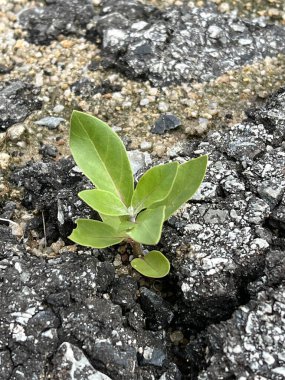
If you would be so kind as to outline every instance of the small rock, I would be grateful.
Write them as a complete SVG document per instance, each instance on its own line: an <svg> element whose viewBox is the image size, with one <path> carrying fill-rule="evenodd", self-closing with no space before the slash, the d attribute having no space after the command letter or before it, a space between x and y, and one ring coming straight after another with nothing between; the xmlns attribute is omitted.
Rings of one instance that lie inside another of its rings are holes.
<svg viewBox="0 0 285 380"><path fill-rule="evenodd" d="M142 151L146 151L151 149L153 144L151 143L153 142L144 141L142 143L141 141L140 148Z"/></svg>
<svg viewBox="0 0 285 380"><path fill-rule="evenodd" d="M63 40L59 43L66 49L72 48L73 44L74 46L74 41L70 40Z"/></svg>
<svg viewBox="0 0 285 380"><path fill-rule="evenodd" d="M143 352L139 355L138 359L139 363L141 366L148 365L152 365L158 367L162 367L164 362L166 359L166 352L162 349L154 347L150 347L146 346L145 348L144 346Z"/></svg>
<svg viewBox="0 0 285 380"><path fill-rule="evenodd" d="M159 102L158 107L157 107L159 111L163 112L167 112L169 108L169 104L164 102Z"/></svg>
<svg viewBox="0 0 285 380"><path fill-rule="evenodd" d="M258 192L261 197L267 201L273 207L277 205L282 198L284 191L284 186L281 185L283 184L275 184L274 182L270 181L262 181L258 188Z"/></svg>
<svg viewBox="0 0 285 380"><path fill-rule="evenodd" d="M52 130L57 128L61 122L65 121L66 120L60 117L55 117L49 116L51 117L45 117L39 120L34 122L36 124L41 126L45 126L49 128L48 129ZM57 110L55 111L56 106L54 109L54 113L55 112L61 112L62 109L60 109L60 111ZM57 107L59 107L58 105Z"/></svg>
<svg viewBox="0 0 285 380"><path fill-rule="evenodd" d="M157 134L162 134L170 130L178 128L180 125L181 127L181 123L180 119L175 116L171 114L165 114L167 115L163 115L156 121L154 126L151 132Z"/></svg>
<svg viewBox="0 0 285 380"><path fill-rule="evenodd" d="M34 82L36 87L40 87L43 86L44 81L43 80L43 74L44 73L40 72L36 74L35 77L35 78Z"/></svg>
<svg viewBox="0 0 285 380"><path fill-rule="evenodd" d="M157 96L158 92L159 92L157 88L153 87L152 86L149 90L149 94L152 96Z"/></svg>
<svg viewBox="0 0 285 380"><path fill-rule="evenodd" d="M165 154L166 148L165 146L161 144L157 144L153 149L153 153L155 153L158 157L162 157Z"/></svg>
<svg viewBox="0 0 285 380"><path fill-rule="evenodd" d="M8 138L12 141L16 141L19 140L22 135L25 131L25 126L22 124L18 124L9 128L7 134Z"/></svg>
<svg viewBox="0 0 285 380"><path fill-rule="evenodd" d="M111 378L101 372L96 370L90 363L84 354L79 348L68 342L64 342L58 349L56 354L53 360L54 366L51 378L53 380L71 380L82 379L111 380Z"/></svg>
<svg viewBox="0 0 285 380"><path fill-rule="evenodd" d="M215 39L217 39L222 36L222 29L219 27L215 25L211 25L208 30L209 37Z"/></svg>
<svg viewBox="0 0 285 380"><path fill-rule="evenodd" d="M122 127L117 126L113 126L112 129L113 131L117 133L122 131Z"/></svg>
<svg viewBox="0 0 285 380"><path fill-rule="evenodd" d="M64 110L64 106L59 104L60 105L56 105L53 109L53 112L58 113L62 112Z"/></svg>
<svg viewBox="0 0 285 380"><path fill-rule="evenodd" d="M142 99L140 101L140 106L147 106L149 104L149 100L146 98Z"/></svg>
<svg viewBox="0 0 285 380"><path fill-rule="evenodd" d="M43 156L44 157L50 157L54 158L56 157L58 152L57 148L53 146L48 144L44 144L39 150L39 154L40 152Z"/></svg>
<svg viewBox="0 0 285 380"><path fill-rule="evenodd" d="M239 44L243 46L250 45L251 45L253 41L252 40L251 38L242 38L238 40Z"/></svg>
<svg viewBox="0 0 285 380"><path fill-rule="evenodd" d="M224 13L229 12L230 8L229 4L225 2L224 2L220 4L219 8L220 12Z"/></svg>
<svg viewBox="0 0 285 380"><path fill-rule="evenodd" d="M147 324L150 329L155 330L159 330L164 328L168 326L173 318L174 315L170 307L166 301L164 301L162 297L150 290L144 287L142 287L140 291L141 295L141 305L142 309L145 313L147 320Z"/></svg>
<svg viewBox="0 0 285 380"><path fill-rule="evenodd" d="M198 121L199 125L196 129L199 134L201 134L205 132L207 130L209 121L207 118L199 118Z"/></svg>
<svg viewBox="0 0 285 380"><path fill-rule="evenodd" d="M133 172L133 174L135 174L141 169L145 167L151 163L153 161L152 160L149 154L145 152L142 152L138 150L131 150L133 151L128 151L128 155L131 165Z"/></svg>
<svg viewBox="0 0 285 380"><path fill-rule="evenodd" d="M7 169L9 165L10 157L10 155L4 152L0 153L0 168L3 169Z"/></svg>

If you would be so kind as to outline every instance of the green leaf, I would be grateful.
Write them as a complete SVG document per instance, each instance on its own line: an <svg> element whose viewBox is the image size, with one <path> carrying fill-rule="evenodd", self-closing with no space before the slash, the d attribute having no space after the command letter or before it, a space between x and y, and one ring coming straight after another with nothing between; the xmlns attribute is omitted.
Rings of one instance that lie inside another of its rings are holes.
<svg viewBox="0 0 285 380"><path fill-rule="evenodd" d="M85 190L78 193L79 197L92 208L102 214L112 216L128 215L128 211L126 207L123 203L117 196L110 192L104 190L96 189L90 190Z"/></svg>
<svg viewBox="0 0 285 380"><path fill-rule="evenodd" d="M109 225L114 228L117 232L122 231L126 231L135 225L133 224L135 223L131 223L128 216L112 216L106 215L99 213L101 214L99 214L104 223L105 223Z"/></svg>
<svg viewBox="0 0 285 380"><path fill-rule="evenodd" d="M159 251L153 250L148 253L142 258L136 258L131 261L131 266L140 273L145 276L155 278L161 278L165 276L169 273L170 269L170 264L167 258Z"/></svg>
<svg viewBox="0 0 285 380"><path fill-rule="evenodd" d="M131 168L124 145L118 136L107 124L92 116L78 111L73 111L71 119L70 138L70 148L75 161L82 171L92 182L97 188L114 193L126 206L130 205L133 192L133 176Z"/></svg>
<svg viewBox="0 0 285 380"><path fill-rule="evenodd" d="M167 197L162 201L151 206L153 207L162 206L166 205L165 214L165 220L167 220L181 205L189 200L196 192L200 186L204 178L207 166L207 162L208 156L204 155L179 165L177 173L172 189Z"/></svg>
<svg viewBox="0 0 285 380"><path fill-rule="evenodd" d="M136 219L134 228L130 232L126 233L134 240L140 243L152 245L157 244L161 236L161 232L165 214L165 208L163 205L162 207L158 207L154 209L147 209L141 212Z"/></svg>
<svg viewBox="0 0 285 380"><path fill-rule="evenodd" d="M119 226L121 222L121 220L119 216L112 216L106 215L99 213L100 216L103 222L111 226L112 226L116 231Z"/></svg>
<svg viewBox="0 0 285 380"><path fill-rule="evenodd" d="M167 164L156 166L148 170L140 179L135 189L131 203L136 214L143 209L148 208L154 203L162 200L167 197L171 190L177 173L178 167L178 162L173 162Z"/></svg>
<svg viewBox="0 0 285 380"><path fill-rule="evenodd" d="M109 225L103 222L87 219L77 219L76 222L77 226L69 237L69 239L76 243L81 245L96 248L103 248L114 245L119 243L127 236L123 233L119 233L113 228Z"/></svg>
<svg viewBox="0 0 285 380"><path fill-rule="evenodd" d="M118 227L117 231L120 232L124 233L124 234L131 230L135 227L135 223L131 222L127 220L125 221L121 221L120 225Z"/></svg>

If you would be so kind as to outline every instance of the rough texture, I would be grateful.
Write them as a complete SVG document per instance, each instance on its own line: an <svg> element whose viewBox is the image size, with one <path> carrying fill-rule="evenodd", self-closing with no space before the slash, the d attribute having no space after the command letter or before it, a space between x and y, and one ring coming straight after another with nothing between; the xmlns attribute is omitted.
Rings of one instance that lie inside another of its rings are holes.
<svg viewBox="0 0 285 380"><path fill-rule="evenodd" d="M121 307L102 297L109 290L114 279L114 270L112 265L107 262L100 262L88 253L77 255L70 252L48 261L28 255L22 247L10 242L3 233L4 245L0 245L1 296L0 337L2 379L18 378L18 377L39 379L44 373L49 374L49 363L52 358L51 379L81 379L82 374L86 376L96 375L103 379L107 378L100 371L115 379L149 379L153 376L160 376L174 366L167 358L167 354L164 331L157 333L144 329L144 323L137 331L125 325ZM90 364L83 354L82 349L88 356ZM60 343L67 341L75 344L64 343L57 349Z"/></svg>
<svg viewBox="0 0 285 380"><path fill-rule="evenodd" d="M19 186L24 186L28 191L24 197L23 204L29 209L36 209L44 212L45 222L47 226L46 231L46 235L48 243L55 241L61 235L64 239L70 234L74 225L75 218L83 215L88 216L94 216L94 212L88 207L77 197L77 193L84 187L92 185L82 178L82 174L74 164L73 159L62 159L59 164L52 162L41 162L31 163L27 166L13 174L11 178ZM42 218L34 218L31 224L28 228L42 227Z"/></svg>
<svg viewBox="0 0 285 380"><path fill-rule="evenodd" d="M164 301L162 297L146 288L142 287L140 291L140 298L142 308L145 312L146 316L146 321L150 329L156 331L169 326L174 316L174 314L171 309L171 306Z"/></svg>
<svg viewBox="0 0 285 380"><path fill-rule="evenodd" d="M19 17L19 21L23 28L28 31L29 39L34 43L43 44L47 44L56 37L61 34L66 34L75 33L80 34L80 29L86 26L86 25L92 18L94 14L92 3L88 0L46 0L46 7L28 9L20 13Z"/></svg>
<svg viewBox="0 0 285 380"><path fill-rule="evenodd" d="M80 380L84 379L93 380L111 380L111 378L98 371L93 368L88 360L82 351L77 347L67 342L63 342L59 348L53 360L54 364L54 369L52 374L51 379L56 380Z"/></svg>
<svg viewBox="0 0 285 380"><path fill-rule="evenodd" d="M201 81L213 78L228 70L251 62L255 60L285 52L284 40L285 29L278 26L268 25L262 20L245 21L236 17L219 13L214 7L203 8L171 7L165 10L161 11L149 6L145 6L134 0L105 0L97 23L96 28L102 39L102 47L104 55L115 67L133 77L151 81L154 85L178 82L188 82L194 79Z"/></svg>
<svg viewBox="0 0 285 380"><path fill-rule="evenodd" d="M260 378L276 380L283 379L285 375L284 339L285 335L284 326L285 296L285 289L283 284L275 289L271 288L258 294L257 298L246 305L241 307L235 312L230 320L207 328L208 340L208 344L211 354L208 355L208 361L209 367L199 375L198 380L213 380L225 378L252 379Z"/></svg>
<svg viewBox="0 0 285 380"><path fill-rule="evenodd" d="M172 251L176 256L173 262L185 303L192 309L181 313L181 318L184 322L201 328L205 323L229 317L236 306L248 298L246 285L263 274L267 254L269 247L284 247L284 208L282 199L285 189L284 167L285 163L285 151L278 138L284 131L284 123L280 122L276 128L270 123L254 123L250 120L246 120L241 124L236 126L227 131L209 133L208 140L188 146L188 154L196 154L209 153L209 164L205 179L200 189L193 197L193 201L183 207L178 214L170 219L169 224L174 227L180 236L175 241L170 229L166 235L166 246L172 245ZM281 92L271 99L275 106L274 111L281 121L284 114L284 92ZM269 101L263 109L263 113L272 112L272 105Z"/></svg>
<svg viewBox="0 0 285 380"><path fill-rule="evenodd" d="M8 127L16 123L23 121L33 111L41 108L42 103L37 96L41 90L34 87L30 84L18 80L16 81L0 82L0 131L4 130Z"/></svg>

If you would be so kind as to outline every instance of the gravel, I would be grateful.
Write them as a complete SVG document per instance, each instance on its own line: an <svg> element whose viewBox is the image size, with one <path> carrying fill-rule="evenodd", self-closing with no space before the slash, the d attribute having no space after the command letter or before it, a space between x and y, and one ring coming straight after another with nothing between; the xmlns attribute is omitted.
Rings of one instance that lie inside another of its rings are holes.
<svg viewBox="0 0 285 380"><path fill-rule="evenodd" d="M263 19L247 20L240 19L233 15L222 14L212 5L204 8L172 7L159 11L153 7L145 6L134 0L119 1L107 0L103 2L101 13L97 21L96 28L102 40L103 55L118 69L136 78L147 79L156 85L163 85L173 83L188 82L194 79L201 81L212 79L226 71L252 62L259 59L285 52L284 42L285 31L284 27L267 24ZM131 6L134 12L128 12Z"/></svg>

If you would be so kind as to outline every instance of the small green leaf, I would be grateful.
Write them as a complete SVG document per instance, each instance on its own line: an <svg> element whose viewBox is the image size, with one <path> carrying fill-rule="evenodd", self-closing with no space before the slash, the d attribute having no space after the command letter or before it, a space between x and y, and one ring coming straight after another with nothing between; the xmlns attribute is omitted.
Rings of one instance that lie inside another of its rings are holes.
<svg viewBox="0 0 285 380"><path fill-rule="evenodd" d="M78 111L73 111L71 119L70 138L70 148L75 161L83 172L92 182L98 189L109 191L115 194L126 206L130 205L133 192L133 176L129 160L123 143L118 136L107 124L92 116Z"/></svg>
<svg viewBox="0 0 285 380"><path fill-rule="evenodd" d="M162 200L167 197L171 190L177 173L178 167L178 162L172 162L170 163L156 166L148 170L140 179L135 189L131 203L134 210L137 213L143 209L148 208L154 203Z"/></svg>
<svg viewBox="0 0 285 380"><path fill-rule="evenodd" d="M165 276L169 273L170 269L170 264L167 258L159 251L153 250L148 253L142 258L136 258L131 261L131 266L136 270L143 275L147 277L157 278L161 278Z"/></svg>
<svg viewBox="0 0 285 380"><path fill-rule="evenodd" d="M134 228L130 232L126 233L134 240L139 243L153 245L158 243L161 236L161 232L165 214L165 208L163 205L162 207L158 207L154 209L147 209L141 212L136 219Z"/></svg>
<svg viewBox="0 0 285 380"><path fill-rule="evenodd" d="M128 211L126 207L118 197L112 193L104 190L96 189L90 190L85 190L78 193L78 196L92 208L98 212L106 215L113 216L128 215Z"/></svg>
<svg viewBox="0 0 285 380"><path fill-rule="evenodd" d="M172 189L167 197L163 200L151 206L153 207L162 206L166 205L165 214L165 220L167 220L181 205L189 200L196 192L200 186L204 178L207 166L207 162L208 156L204 155L179 165Z"/></svg>
<svg viewBox="0 0 285 380"><path fill-rule="evenodd" d="M78 244L85 246L96 248L103 248L114 245L120 243L124 239L125 235L124 233L119 234L116 230L106 223L94 220L86 219L77 219L76 222L77 226L69 237L69 239Z"/></svg>

